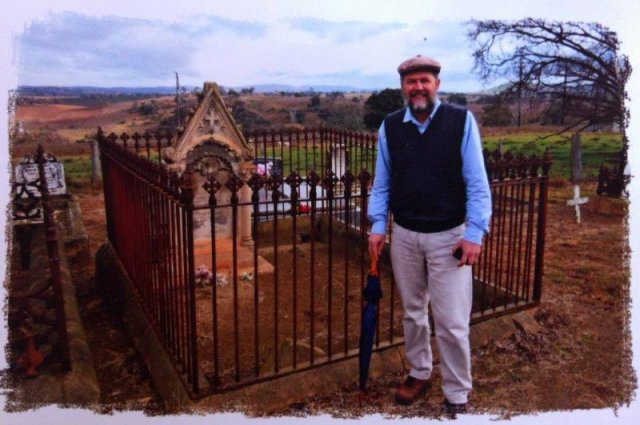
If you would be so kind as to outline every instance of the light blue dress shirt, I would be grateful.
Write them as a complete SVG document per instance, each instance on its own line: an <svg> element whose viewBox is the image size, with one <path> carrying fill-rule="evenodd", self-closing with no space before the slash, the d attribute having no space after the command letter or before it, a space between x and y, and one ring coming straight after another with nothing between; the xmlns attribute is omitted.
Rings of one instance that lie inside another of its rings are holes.
<svg viewBox="0 0 640 425"><path fill-rule="evenodd" d="M491 194L484 164L480 134L476 121L471 113L467 112L461 148L463 178L465 183L467 199L466 204L466 228L463 238L468 241L481 245L484 234L488 233L491 214ZM368 217L372 224L371 233L385 234L387 228L389 207L391 164L383 121L378 134L378 152L376 166L375 177L368 208ZM440 100L436 99L434 110L424 123L420 123L406 107L403 122L412 122L421 134L426 131L441 104Z"/></svg>

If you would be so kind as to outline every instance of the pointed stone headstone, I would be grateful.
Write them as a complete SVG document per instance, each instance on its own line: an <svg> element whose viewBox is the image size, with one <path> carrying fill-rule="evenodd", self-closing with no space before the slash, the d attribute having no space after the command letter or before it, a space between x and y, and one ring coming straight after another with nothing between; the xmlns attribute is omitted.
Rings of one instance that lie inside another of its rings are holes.
<svg viewBox="0 0 640 425"><path fill-rule="evenodd" d="M202 99L186 124L183 132L179 137L175 145L165 150L165 160L175 169L182 171L188 162L194 165L203 158L212 156L219 157L225 165L229 166L235 174L240 175L253 169L253 152L228 109L216 84L212 82L205 82Z"/></svg>

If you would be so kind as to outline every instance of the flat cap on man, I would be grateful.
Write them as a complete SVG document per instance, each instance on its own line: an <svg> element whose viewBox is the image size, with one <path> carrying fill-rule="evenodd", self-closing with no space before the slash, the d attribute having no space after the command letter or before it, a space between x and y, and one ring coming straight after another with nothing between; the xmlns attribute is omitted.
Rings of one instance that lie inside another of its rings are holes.
<svg viewBox="0 0 640 425"><path fill-rule="evenodd" d="M408 59L401 63L398 67L398 71L401 77L407 74L420 71L424 71L431 72L435 75L439 74L441 67L440 63L436 60L431 58L418 55Z"/></svg>

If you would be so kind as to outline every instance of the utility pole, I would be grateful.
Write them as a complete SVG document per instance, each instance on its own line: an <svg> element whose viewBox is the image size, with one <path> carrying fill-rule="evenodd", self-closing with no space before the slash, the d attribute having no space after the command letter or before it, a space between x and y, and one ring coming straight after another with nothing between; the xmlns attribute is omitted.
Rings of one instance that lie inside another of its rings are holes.
<svg viewBox="0 0 640 425"><path fill-rule="evenodd" d="M178 128L181 126L180 117L180 98L179 87L180 89L179 82L179 78L178 73L174 71L176 76L176 128Z"/></svg>

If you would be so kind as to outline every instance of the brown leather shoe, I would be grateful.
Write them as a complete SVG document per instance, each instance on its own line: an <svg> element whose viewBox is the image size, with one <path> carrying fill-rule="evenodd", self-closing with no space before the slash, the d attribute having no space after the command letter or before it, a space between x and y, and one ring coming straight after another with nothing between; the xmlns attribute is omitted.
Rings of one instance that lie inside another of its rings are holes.
<svg viewBox="0 0 640 425"><path fill-rule="evenodd" d="M410 405L426 392L431 386L430 380L423 380L408 376L406 380L398 388L396 394L396 400L399 404L406 405Z"/></svg>

